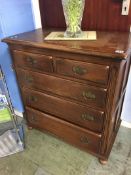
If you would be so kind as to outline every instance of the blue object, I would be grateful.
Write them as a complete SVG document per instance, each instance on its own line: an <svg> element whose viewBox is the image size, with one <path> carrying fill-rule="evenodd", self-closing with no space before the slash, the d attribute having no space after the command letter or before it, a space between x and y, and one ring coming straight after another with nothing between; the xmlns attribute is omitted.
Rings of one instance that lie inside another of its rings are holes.
<svg viewBox="0 0 131 175"><path fill-rule="evenodd" d="M0 40L5 37L6 37L17 34L18 33L22 33L27 31L34 30L35 27L34 24L32 11L31 0L20 0L22 1L14 0L1 0L0 3ZM20 112L22 112L24 111L18 87L17 84L15 73L12 69L12 62L10 54L8 48L7 44L0 42L0 64L5 75L6 81L11 99L12 104L14 108L15 109Z"/></svg>

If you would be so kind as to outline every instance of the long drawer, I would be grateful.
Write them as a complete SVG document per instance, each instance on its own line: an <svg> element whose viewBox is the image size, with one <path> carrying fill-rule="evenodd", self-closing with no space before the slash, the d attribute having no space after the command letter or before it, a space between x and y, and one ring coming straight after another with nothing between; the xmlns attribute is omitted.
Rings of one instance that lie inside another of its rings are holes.
<svg viewBox="0 0 131 175"><path fill-rule="evenodd" d="M106 89L100 88L82 84L68 80L56 77L49 75L47 75L40 73L30 71L26 71L21 69L17 69L18 78L21 85L22 86L39 90L44 90L52 93L55 94L82 102L83 104L87 104L91 106L95 106L97 107L104 108L106 100Z"/></svg>
<svg viewBox="0 0 131 175"><path fill-rule="evenodd" d="M26 89L25 89L21 92L23 92L24 100L25 105L39 110L56 116L70 122L78 125L89 129L97 132L101 132L103 128L104 114L103 112L94 110L90 108L84 107L86 106L79 105L75 103L49 95L32 90Z"/></svg>
<svg viewBox="0 0 131 175"><path fill-rule="evenodd" d="M53 72L53 61L51 56L41 55L40 54L36 54L20 51L14 50L13 52L13 56L14 62L16 67L27 68L32 70L36 70L46 72Z"/></svg>
<svg viewBox="0 0 131 175"><path fill-rule="evenodd" d="M30 108L26 107L27 117L28 123L29 125L42 130L45 130L52 133L57 136L70 143L73 145L74 145L87 151L91 151L95 153L99 153L99 149L100 145L101 135L96 134L87 130L71 124L62 120L58 119L54 117Z"/></svg>

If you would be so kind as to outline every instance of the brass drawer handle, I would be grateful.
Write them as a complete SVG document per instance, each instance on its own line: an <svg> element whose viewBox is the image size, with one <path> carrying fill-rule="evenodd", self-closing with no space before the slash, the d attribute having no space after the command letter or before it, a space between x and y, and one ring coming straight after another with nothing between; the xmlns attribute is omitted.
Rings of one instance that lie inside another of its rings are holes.
<svg viewBox="0 0 131 175"><path fill-rule="evenodd" d="M37 123L38 121L35 116L31 116L30 119L31 122L33 122Z"/></svg>
<svg viewBox="0 0 131 175"><path fill-rule="evenodd" d="M94 116L92 116L88 114L82 114L81 117L82 120L94 121L95 120Z"/></svg>
<svg viewBox="0 0 131 175"><path fill-rule="evenodd" d="M81 137L80 139L81 143L85 144L89 144L89 139L86 137Z"/></svg>
<svg viewBox="0 0 131 175"><path fill-rule="evenodd" d="M95 93L94 95L92 92L88 91L83 91L83 93L82 94L85 99L88 99L86 98L91 99L96 99Z"/></svg>
<svg viewBox="0 0 131 175"><path fill-rule="evenodd" d="M26 78L27 83L31 83L35 80L31 77L26 77Z"/></svg>
<svg viewBox="0 0 131 175"><path fill-rule="evenodd" d="M38 101L37 97L31 96L29 97L29 101L33 102L37 102Z"/></svg>
<svg viewBox="0 0 131 175"><path fill-rule="evenodd" d="M37 60L36 60L31 57L27 57L27 62L28 62L32 65L33 65L37 64Z"/></svg>
<svg viewBox="0 0 131 175"><path fill-rule="evenodd" d="M30 57L28 57L26 58L27 62L32 62L32 58Z"/></svg>
<svg viewBox="0 0 131 175"><path fill-rule="evenodd" d="M73 66L72 71L73 69L73 72L79 75L82 75L87 73L87 70L86 69L79 66Z"/></svg>

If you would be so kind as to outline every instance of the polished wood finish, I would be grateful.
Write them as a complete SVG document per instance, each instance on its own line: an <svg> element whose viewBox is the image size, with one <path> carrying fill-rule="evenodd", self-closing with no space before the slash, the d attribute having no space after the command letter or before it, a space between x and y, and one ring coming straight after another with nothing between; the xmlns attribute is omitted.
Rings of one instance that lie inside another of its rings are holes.
<svg viewBox="0 0 131 175"><path fill-rule="evenodd" d="M57 95L64 97L66 97L71 100L77 100L78 102L82 102L82 104L86 105L91 105L96 106L103 109L105 106L106 99L107 89L86 85L77 82L73 82L72 84L72 81L50 75L48 75L41 73L29 71L17 68L17 72L18 76L21 86L25 86L32 89L32 88L38 90L45 91L48 93L52 93L52 92ZM65 86L60 86L63 84ZM70 92L69 90L70 88Z"/></svg>
<svg viewBox="0 0 131 175"><path fill-rule="evenodd" d="M15 50L13 53L13 55L16 66L24 68L24 67L27 68L28 68L40 71L49 72L53 72L53 68L52 63L53 65L52 58L51 56L41 55L29 53L18 51Z"/></svg>
<svg viewBox="0 0 131 175"><path fill-rule="evenodd" d="M40 29L34 31L7 38L3 40L5 42L9 44L12 55L14 66L16 72L22 95L26 111L26 116L28 123L28 125L43 131L45 130L82 149L98 157L103 161L107 161L120 125L121 121L120 117L126 88L131 58L131 37L129 32L97 32L97 40L92 42L93 41L45 41L44 38L50 31L43 31ZM35 64L27 61L28 56L31 56L35 60ZM82 141L88 143L87 145L80 142ZM87 138L89 138L89 143Z"/></svg>
<svg viewBox="0 0 131 175"><path fill-rule="evenodd" d="M24 102L26 106L29 106L38 110L48 113L65 120L78 125L89 129L94 131L98 132L102 131L104 116L104 112L94 110L88 107L83 106L63 99L42 93L35 91L25 89L21 92L23 92Z"/></svg>
<svg viewBox="0 0 131 175"><path fill-rule="evenodd" d="M101 1L95 0L85 0L85 8L83 17L82 26L83 30L94 30L123 31L128 31L130 30L131 20L131 3L130 6L129 15L125 16L123 16L121 15L122 9L122 0L99 0ZM48 27L49 28L54 27L61 28L65 28L65 20L63 12L61 0L39 0L40 6L41 18L43 29Z"/></svg>
<svg viewBox="0 0 131 175"><path fill-rule="evenodd" d="M30 108L27 108L27 115L28 121L30 125L38 128L43 129L56 135L70 143L74 145L76 145L84 150L89 150L95 153L98 153L100 144L101 135L95 134L94 133L84 129L77 126L56 118L52 116Z"/></svg>
<svg viewBox="0 0 131 175"><path fill-rule="evenodd" d="M103 64L107 64L106 62L110 63L111 64L110 60L115 61L121 59L126 59L127 57L127 49L130 48L131 43L129 42L130 34L127 32L102 32L98 31L97 34L97 40L93 41L47 41L43 39L52 31L50 30L45 31L47 30L38 29L30 32L24 33L7 38L4 39L4 42L6 42L11 45L12 49L15 50L16 46L18 50L26 51L24 52L38 53L44 55L51 56L51 55L63 58L74 59L72 60L88 61L91 63L95 62ZM58 51L64 51L63 55ZM99 56L100 58L97 57Z"/></svg>
<svg viewBox="0 0 131 175"><path fill-rule="evenodd" d="M109 66L96 64L74 61L60 59L56 59L56 71L59 75L60 74L73 77L75 78L82 79L90 81L92 81L103 84L107 84L108 80L109 68Z"/></svg>

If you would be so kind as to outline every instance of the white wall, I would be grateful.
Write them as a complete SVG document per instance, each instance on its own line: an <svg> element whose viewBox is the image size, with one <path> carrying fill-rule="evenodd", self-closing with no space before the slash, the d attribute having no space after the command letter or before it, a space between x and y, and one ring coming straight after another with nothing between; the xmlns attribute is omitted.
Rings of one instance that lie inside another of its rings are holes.
<svg viewBox="0 0 131 175"><path fill-rule="evenodd" d="M128 81L126 92L123 106L122 115L121 115L123 120L127 122L131 123L131 68L130 71Z"/></svg>
<svg viewBox="0 0 131 175"><path fill-rule="evenodd" d="M35 26L36 29L41 28L41 20L39 6L39 1L37 0L32 0L32 9L33 15Z"/></svg>

